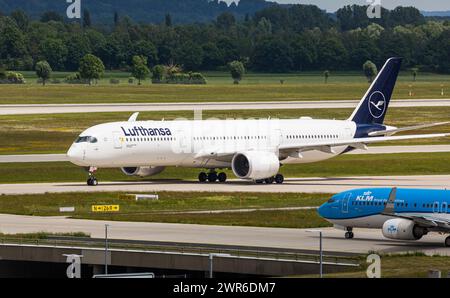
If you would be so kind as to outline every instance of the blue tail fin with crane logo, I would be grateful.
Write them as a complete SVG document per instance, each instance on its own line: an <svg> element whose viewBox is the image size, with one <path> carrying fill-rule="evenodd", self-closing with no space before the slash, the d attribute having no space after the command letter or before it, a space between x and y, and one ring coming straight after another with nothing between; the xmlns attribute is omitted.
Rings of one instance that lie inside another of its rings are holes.
<svg viewBox="0 0 450 298"><path fill-rule="evenodd" d="M402 58L393 57L395 58L389 58L361 100L358 106L351 116L349 120L351 120L358 124L383 124L384 120L399 72L401 66Z"/></svg>

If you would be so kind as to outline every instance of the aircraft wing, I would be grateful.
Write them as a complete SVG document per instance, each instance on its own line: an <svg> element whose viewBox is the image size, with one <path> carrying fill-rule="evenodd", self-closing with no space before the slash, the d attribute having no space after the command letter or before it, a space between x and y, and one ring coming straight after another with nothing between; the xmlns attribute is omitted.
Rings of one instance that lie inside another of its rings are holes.
<svg viewBox="0 0 450 298"><path fill-rule="evenodd" d="M450 231L450 221L446 219L440 218L434 216L418 214L403 214L394 212L394 207L396 196L397 189L398 188L394 187L391 192L387 201L386 206L384 210L381 214L387 216L399 218L406 219L413 221L417 224L422 227L431 228L438 228L443 231Z"/></svg>
<svg viewBox="0 0 450 298"><path fill-rule="evenodd" d="M407 131L415 130L432 127L445 125L450 124L450 121L446 122L443 122L427 124L413 126L403 127L402 128L386 129L388 130L370 132L368 136L387 136L385 135L391 136L397 133Z"/></svg>
<svg viewBox="0 0 450 298"><path fill-rule="evenodd" d="M347 140L337 140L339 141L328 140L318 141L310 143L287 144L279 147L280 150L295 150L299 152L313 150L317 150L329 153L334 153L333 147L342 146L348 146L356 148L366 149L366 144L377 143L377 142L396 141L414 139L447 137L450 136L450 133L444 133L440 134L426 134L418 135L396 136L371 137L361 138L355 138Z"/></svg>

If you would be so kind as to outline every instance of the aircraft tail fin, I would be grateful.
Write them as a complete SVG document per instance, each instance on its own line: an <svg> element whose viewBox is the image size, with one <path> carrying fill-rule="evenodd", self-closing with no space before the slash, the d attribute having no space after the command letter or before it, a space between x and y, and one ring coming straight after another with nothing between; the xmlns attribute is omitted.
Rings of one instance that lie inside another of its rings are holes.
<svg viewBox="0 0 450 298"><path fill-rule="evenodd" d="M393 91L399 72L401 66L402 58L393 57L388 59L367 91L354 111L349 120L353 121L358 124L383 124L384 120Z"/></svg>

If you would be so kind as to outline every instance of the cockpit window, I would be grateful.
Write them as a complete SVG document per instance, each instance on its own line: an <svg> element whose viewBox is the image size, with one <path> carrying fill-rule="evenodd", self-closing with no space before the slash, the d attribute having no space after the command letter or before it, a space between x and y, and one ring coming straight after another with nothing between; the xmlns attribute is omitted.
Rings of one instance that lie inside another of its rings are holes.
<svg viewBox="0 0 450 298"><path fill-rule="evenodd" d="M81 136L76 139L75 143L96 143L98 142L97 138L90 136Z"/></svg>
<svg viewBox="0 0 450 298"><path fill-rule="evenodd" d="M335 202L335 199L333 198L331 198L326 202L331 203Z"/></svg>

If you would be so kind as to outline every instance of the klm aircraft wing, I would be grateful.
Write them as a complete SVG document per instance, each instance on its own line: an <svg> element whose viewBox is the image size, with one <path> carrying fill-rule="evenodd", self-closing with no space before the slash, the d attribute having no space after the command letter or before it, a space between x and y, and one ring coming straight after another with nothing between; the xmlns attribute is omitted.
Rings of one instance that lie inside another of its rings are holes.
<svg viewBox="0 0 450 298"><path fill-rule="evenodd" d="M450 231L450 221L445 219L433 216L418 214L403 214L394 212L394 206L396 197L397 189L398 188L394 187L391 192L387 201L384 211L380 214L392 217L407 219L412 221L422 227L431 228L438 228L443 231Z"/></svg>
<svg viewBox="0 0 450 298"><path fill-rule="evenodd" d="M414 139L447 137L450 136L450 133L444 133L440 134L426 134L418 135L396 136L371 137L361 138L357 138L346 140L340 140L336 141L332 140L326 140L309 143L288 144L280 146L279 150L295 150L299 152L313 150L317 150L329 153L334 153L333 147L342 146L347 146L364 149L367 143L368 144L380 142L394 141Z"/></svg>

